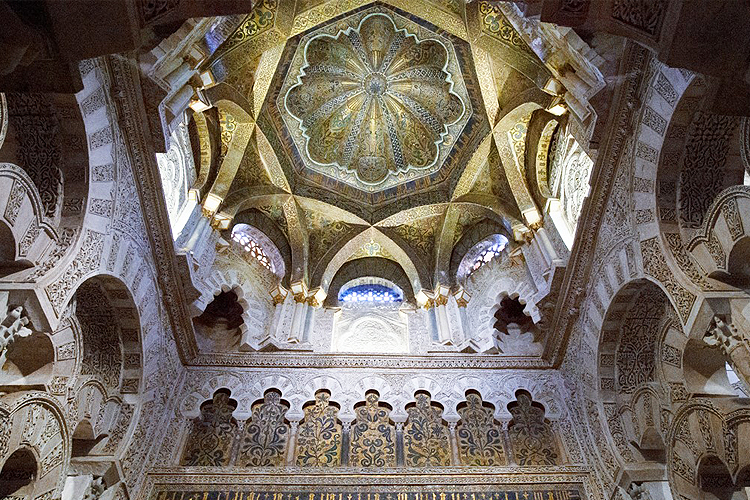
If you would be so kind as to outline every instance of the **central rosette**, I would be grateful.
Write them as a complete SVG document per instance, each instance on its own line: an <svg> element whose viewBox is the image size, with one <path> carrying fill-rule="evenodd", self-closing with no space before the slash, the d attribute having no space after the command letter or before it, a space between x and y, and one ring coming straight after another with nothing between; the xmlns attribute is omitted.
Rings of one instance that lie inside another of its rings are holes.
<svg viewBox="0 0 750 500"><path fill-rule="evenodd" d="M367 94L374 96L378 96L384 94L386 90L387 86L387 80L384 74L378 73L372 73L365 78L363 82L363 86Z"/></svg>
<svg viewBox="0 0 750 500"><path fill-rule="evenodd" d="M446 71L448 51L440 41L433 39L420 40L404 28L398 28L390 16L380 13L374 13L365 17L356 28L350 27L333 36L325 34L312 37L304 47L304 62L297 76L297 83L288 89L285 98L286 109L299 123L305 147L303 153L316 165L341 169L344 176L354 174L359 181L372 186L382 183L391 175L399 175L412 169L426 169L435 165L449 135L449 126L459 120L467 110L463 100L454 92L451 75Z"/></svg>

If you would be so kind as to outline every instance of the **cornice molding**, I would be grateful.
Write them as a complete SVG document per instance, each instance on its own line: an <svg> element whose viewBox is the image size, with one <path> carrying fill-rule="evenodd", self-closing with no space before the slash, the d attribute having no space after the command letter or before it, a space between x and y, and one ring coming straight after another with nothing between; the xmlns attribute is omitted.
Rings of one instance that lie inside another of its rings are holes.
<svg viewBox="0 0 750 500"><path fill-rule="evenodd" d="M157 280L161 292L161 296L172 325L180 359L183 363L195 356L197 350L183 285L178 272L176 255L154 147L150 140L151 136L141 88L139 69L133 57L117 55L105 58L106 65L112 76L113 87L112 96L117 107L119 123L122 131L133 171L135 183L143 206L143 212L149 222L145 225L150 243L153 260L157 270Z"/></svg>
<svg viewBox="0 0 750 500"><path fill-rule="evenodd" d="M551 324L556 326L555 330L557 334L552 336L546 346L545 358L550 360L553 367L557 367L562 363L566 346L574 325L580 314L580 307L585 295L598 244L598 236L615 179L634 127L634 121L639 110L639 97L648 72L647 68L652 56L649 50L631 41L627 43L619 74L624 75L622 83L615 91L614 101L615 105L611 109L605 135L608 139L597 158L591 177L591 193L584 202L574 244L568 264L560 296L562 300L558 301Z"/></svg>
<svg viewBox="0 0 750 500"><path fill-rule="evenodd" d="M411 356L324 354L310 353L299 354L291 353L227 353L225 354L200 354L189 362L188 366L235 367L252 368L368 368L399 369L550 369L553 365L539 357L504 356L492 355L469 355L461 353L451 356Z"/></svg>
<svg viewBox="0 0 750 500"><path fill-rule="evenodd" d="M366 486L385 485L406 485L423 486L427 484L454 485L486 485L490 482L502 484L525 485L525 489L548 489L549 483L585 485L590 479L589 469L584 466L539 466L526 467L512 466L490 467L458 467L454 466L417 468L409 467L391 467L377 468L377 475L372 468L352 467L323 468L318 470L308 467L287 466L274 468L266 467L249 468L243 467L177 467L155 468L148 473L146 490L163 485L172 490L191 485L193 490L196 485L221 485L225 487L233 485L322 485L362 485Z"/></svg>

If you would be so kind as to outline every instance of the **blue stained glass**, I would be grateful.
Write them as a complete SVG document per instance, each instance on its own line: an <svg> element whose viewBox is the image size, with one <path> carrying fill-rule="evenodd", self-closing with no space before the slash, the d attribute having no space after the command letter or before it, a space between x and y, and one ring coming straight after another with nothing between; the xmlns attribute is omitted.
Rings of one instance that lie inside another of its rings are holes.
<svg viewBox="0 0 750 500"><path fill-rule="evenodd" d="M401 302L403 299L399 293L392 289L386 286L378 284L362 284L344 290L339 296L339 301L344 302L369 302L390 303Z"/></svg>

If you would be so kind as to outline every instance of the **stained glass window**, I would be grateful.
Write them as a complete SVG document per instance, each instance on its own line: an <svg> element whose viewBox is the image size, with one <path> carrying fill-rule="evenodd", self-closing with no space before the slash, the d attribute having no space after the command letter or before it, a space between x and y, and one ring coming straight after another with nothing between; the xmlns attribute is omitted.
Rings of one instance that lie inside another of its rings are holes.
<svg viewBox="0 0 750 500"><path fill-rule="evenodd" d="M501 255L507 244L507 239L503 238L503 239L486 248L475 258L470 270L471 273Z"/></svg>
<svg viewBox="0 0 750 500"><path fill-rule="evenodd" d="M384 285L371 283L354 286L346 289L339 295L339 300L343 302L374 302L389 303L400 302L404 299L398 292Z"/></svg>
<svg viewBox="0 0 750 500"><path fill-rule="evenodd" d="M237 225L232 232L232 239L240 245L251 256L272 272L274 272L274 268L273 263L260 244L255 241L243 228Z"/></svg>

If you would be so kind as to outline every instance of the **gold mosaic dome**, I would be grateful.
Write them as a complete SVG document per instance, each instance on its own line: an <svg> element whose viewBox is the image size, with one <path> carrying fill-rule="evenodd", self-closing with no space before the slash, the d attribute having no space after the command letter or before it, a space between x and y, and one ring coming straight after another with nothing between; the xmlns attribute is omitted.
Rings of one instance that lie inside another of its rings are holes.
<svg viewBox="0 0 750 500"><path fill-rule="evenodd" d="M388 177L414 169L423 170L435 165L438 160L441 147L449 146L453 139L449 127L457 122L466 112L464 101L455 91L451 74L447 71L448 49L437 39L421 40L404 28L398 28L390 16L380 13L374 13L364 17L356 28L350 27L332 36L324 34L311 38L304 47L304 63L297 75L298 83L287 91L285 105L290 114L296 118L305 143L303 151L315 165L334 166L344 175L354 174L361 183L380 185Z"/></svg>

